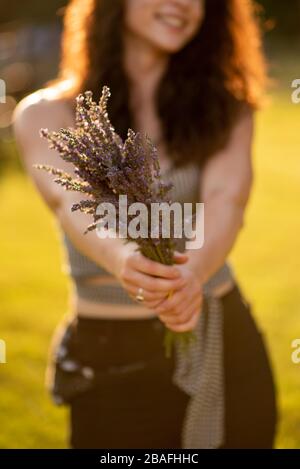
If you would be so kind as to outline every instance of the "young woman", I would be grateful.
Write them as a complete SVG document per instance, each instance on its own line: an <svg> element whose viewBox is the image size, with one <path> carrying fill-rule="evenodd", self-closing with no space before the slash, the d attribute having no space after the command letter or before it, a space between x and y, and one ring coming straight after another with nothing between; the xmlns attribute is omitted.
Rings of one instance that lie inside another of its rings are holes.
<svg viewBox="0 0 300 469"><path fill-rule="evenodd" d="M253 179L251 156L254 112L259 106L265 80L265 69L253 4L243 0L72 0L66 11L60 75L57 80L23 100L17 107L14 126L16 137L27 169L43 198L54 214L67 249L69 270L74 287L71 317L56 334L54 367L50 367L51 385L56 400L70 405L70 445L74 448L177 448L183 447L182 432L185 416L195 423L188 441L199 441L199 447L238 448L269 448L273 446L276 423L276 404L273 377L263 337L253 319L249 302L245 299L227 259L241 229ZM172 199L182 203L200 201L205 203L205 242L202 249L176 253L176 266L163 266L136 253L134 244L125 245L121 239L99 239L95 233L82 234L90 220L88 215L71 212L70 207L79 198L76 194L65 191L47 174L32 168L35 163L51 164L72 173L74 169L51 150L39 136L39 128L57 129L74 125L74 98L80 91L91 90L98 99L104 84L110 86L109 116L117 132L125 139L128 127L149 134L158 148L163 176L174 183ZM206 357L194 377L204 377L197 404L188 410L194 382L180 387L174 379L176 361L165 358L162 342L165 325L173 331L188 331L197 327L202 320L202 353L193 355L196 360ZM204 294L207 287L222 308L215 317ZM202 429L195 424L196 412L200 423L206 422ZM218 386L215 396L211 393L217 382ZM214 316L219 327L211 325ZM174 292L171 298L166 297L170 289Z"/></svg>

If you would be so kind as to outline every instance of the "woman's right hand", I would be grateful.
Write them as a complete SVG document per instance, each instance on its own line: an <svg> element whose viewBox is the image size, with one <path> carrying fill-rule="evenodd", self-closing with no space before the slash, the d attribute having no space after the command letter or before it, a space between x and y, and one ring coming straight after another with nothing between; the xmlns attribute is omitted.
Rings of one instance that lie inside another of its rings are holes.
<svg viewBox="0 0 300 469"><path fill-rule="evenodd" d="M186 285L186 281L183 277L180 270L174 265L164 265L147 258L128 244L123 246L125 248L120 250L115 275L123 287L134 300L138 293L139 287L143 289L144 300L141 304L148 308L154 308L164 300L170 292L181 288ZM176 263L183 263L188 260L187 255L176 252Z"/></svg>

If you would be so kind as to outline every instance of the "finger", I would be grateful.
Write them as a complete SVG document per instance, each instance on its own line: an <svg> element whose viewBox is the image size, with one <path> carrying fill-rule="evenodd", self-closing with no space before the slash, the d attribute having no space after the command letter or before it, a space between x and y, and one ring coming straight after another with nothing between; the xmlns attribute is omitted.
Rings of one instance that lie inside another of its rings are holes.
<svg viewBox="0 0 300 469"><path fill-rule="evenodd" d="M130 297L137 303L149 309L153 309L159 300L155 300L151 301L144 300L143 302L138 301L135 296L136 295L129 294Z"/></svg>
<svg viewBox="0 0 300 469"><path fill-rule="evenodd" d="M161 302L157 307L156 310L158 314L168 314L168 313L173 311L176 306L180 304L184 301L186 294L186 292L181 289L174 293L173 293L171 297L164 298Z"/></svg>
<svg viewBox="0 0 300 469"><path fill-rule="evenodd" d="M183 300L177 304L175 304L174 308L163 312L159 314L165 318L167 320L171 318L173 320L177 321L183 318L188 320L188 316L190 312L190 311L197 307L201 308L202 306L202 299L198 294L192 297L188 296L188 297L185 296Z"/></svg>
<svg viewBox="0 0 300 469"><path fill-rule="evenodd" d="M155 311L153 312L157 312L155 310L156 306L160 303L160 300L155 300L151 301L148 301L147 304L147 308L153 309Z"/></svg>
<svg viewBox="0 0 300 469"><path fill-rule="evenodd" d="M194 299L198 297L203 297L199 294L199 290L195 290L191 293L187 287L176 291L171 297L164 300L161 303L157 308L157 312L165 314L172 313L174 314L174 309L184 308L190 304Z"/></svg>
<svg viewBox="0 0 300 469"><path fill-rule="evenodd" d="M200 311L201 313L202 306L201 302L198 297L196 300L189 304L180 309L178 314L174 312L170 314L161 314L159 315L160 319L167 323L168 325L172 324L173 325L179 325L188 322L193 315L196 310Z"/></svg>
<svg viewBox="0 0 300 469"><path fill-rule="evenodd" d="M143 302L143 303L147 308L152 309L153 309L155 313L155 308L159 302L159 300L155 300L151 301Z"/></svg>
<svg viewBox="0 0 300 469"><path fill-rule="evenodd" d="M166 293L163 293L162 291L161 295L163 296L159 297L156 297L156 299L149 299L142 303L147 307L154 310L155 313L158 305L167 297Z"/></svg>
<svg viewBox="0 0 300 469"><path fill-rule="evenodd" d="M155 291L143 290L143 295L145 299L145 301L154 301L159 302L163 300L166 296L166 292L159 292ZM123 285L128 293L129 294L133 297L137 295L139 287L137 287L137 285L127 282Z"/></svg>
<svg viewBox="0 0 300 469"><path fill-rule="evenodd" d="M174 325L169 323L165 323L166 327L167 327L175 332L183 332L192 331L196 326L198 322L201 313L202 312L197 309L196 309L190 319L186 322L187 323Z"/></svg>
<svg viewBox="0 0 300 469"><path fill-rule="evenodd" d="M187 262L188 260L189 259L187 254L178 252L179 251L175 251L174 256L173 254L173 259L176 264L183 264Z"/></svg>
<svg viewBox="0 0 300 469"><path fill-rule="evenodd" d="M137 271L132 270L130 269L129 271L124 273L123 278L125 284L129 283L134 285L138 288L140 287L144 289L144 290L168 293L171 290L176 290L186 285L187 279L181 277L172 280L170 279L155 278Z"/></svg>
<svg viewBox="0 0 300 469"><path fill-rule="evenodd" d="M156 277L160 277L168 279L175 279L181 277L181 271L174 266L166 265L161 263L153 261L140 254L135 255L137 256L132 256L132 262L134 267L139 271Z"/></svg>
<svg viewBox="0 0 300 469"><path fill-rule="evenodd" d="M155 300L148 299L148 300L146 299L142 302L141 302L137 300L135 295L131 293L128 292L129 296L136 302L143 305L143 306L147 308L155 310L153 309L159 304L161 300L159 299L153 299Z"/></svg>

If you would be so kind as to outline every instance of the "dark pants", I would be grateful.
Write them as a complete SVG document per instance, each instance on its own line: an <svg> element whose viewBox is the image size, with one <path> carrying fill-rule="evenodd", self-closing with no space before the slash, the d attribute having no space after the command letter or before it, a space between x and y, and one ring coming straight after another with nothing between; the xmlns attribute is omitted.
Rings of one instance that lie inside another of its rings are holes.
<svg viewBox="0 0 300 469"><path fill-rule="evenodd" d="M75 323L71 343L71 354L85 365L94 368L97 376L95 387L74 397L70 404L70 447L78 448L180 448L180 438L183 419L189 397L171 382L174 366L174 355L170 358L165 358L163 345L164 327L158 318L130 320L110 319L93 319L80 317ZM238 286L222 297L224 312L224 358L225 380L225 441L222 448L272 448L273 444L277 418L274 383L264 340L253 319L250 306L243 298Z"/></svg>
<svg viewBox="0 0 300 469"><path fill-rule="evenodd" d="M224 358L225 380L225 440L223 448L273 448L276 429L277 415L276 389L264 337L255 322L251 313L251 306L238 288L223 297L224 316Z"/></svg>

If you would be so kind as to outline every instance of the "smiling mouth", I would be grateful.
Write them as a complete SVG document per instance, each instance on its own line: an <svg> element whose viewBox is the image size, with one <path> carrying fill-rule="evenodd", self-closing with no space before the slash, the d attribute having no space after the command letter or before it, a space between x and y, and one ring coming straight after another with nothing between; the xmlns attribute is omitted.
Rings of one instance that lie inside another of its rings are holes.
<svg viewBox="0 0 300 469"><path fill-rule="evenodd" d="M155 18L165 25L174 30L180 31L184 29L187 23L185 19L176 15L166 14L156 13Z"/></svg>

